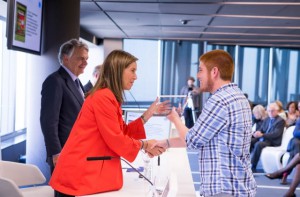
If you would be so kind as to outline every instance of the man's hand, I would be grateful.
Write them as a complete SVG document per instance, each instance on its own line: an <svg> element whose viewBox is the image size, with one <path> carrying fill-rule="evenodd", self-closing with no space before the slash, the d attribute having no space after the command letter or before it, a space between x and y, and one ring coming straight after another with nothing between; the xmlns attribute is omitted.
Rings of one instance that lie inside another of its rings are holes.
<svg viewBox="0 0 300 197"><path fill-rule="evenodd" d="M55 167L59 156L59 154L54 155L52 156L53 164Z"/></svg>
<svg viewBox="0 0 300 197"><path fill-rule="evenodd" d="M161 148L165 149L165 150L169 148L170 145L168 144L167 139L163 140L157 140L155 146L161 147Z"/></svg>
<svg viewBox="0 0 300 197"><path fill-rule="evenodd" d="M180 120L180 117L176 108L174 106L171 112L172 113L168 113L170 114L166 117L172 122L175 122L173 121L179 118Z"/></svg>

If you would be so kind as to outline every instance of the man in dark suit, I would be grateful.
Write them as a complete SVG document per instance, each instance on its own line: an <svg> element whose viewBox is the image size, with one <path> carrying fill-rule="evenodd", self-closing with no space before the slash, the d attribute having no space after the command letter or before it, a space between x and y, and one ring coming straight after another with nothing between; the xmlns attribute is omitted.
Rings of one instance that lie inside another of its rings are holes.
<svg viewBox="0 0 300 197"><path fill-rule="evenodd" d="M87 92L92 89L96 82L97 82L98 78L99 78L101 65L99 65L95 66L95 67L92 74L92 79L87 82L83 87L85 92Z"/></svg>
<svg viewBox="0 0 300 197"><path fill-rule="evenodd" d="M281 145L282 137L285 125L285 121L277 114L279 113L277 104L275 103L270 103L267 109L269 117L264 120L261 127L261 131L256 131L253 135L254 138L252 138L251 143L251 147L253 148L251 161L252 165L252 171L254 172L256 171L256 167L260 157L262 150L267 146L279 146Z"/></svg>
<svg viewBox="0 0 300 197"><path fill-rule="evenodd" d="M58 58L61 66L57 71L49 75L43 83L41 94L42 95L41 102L40 122L45 142L47 154L47 161L50 167L52 174L59 155L69 135L69 134L84 101L84 94L83 87L78 78L79 75L83 73L86 66L87 66L88 52L88 46L84 43L76 39L72 39L63 44L60 48ZM65 196L56 193L55 196Z"/></svg>

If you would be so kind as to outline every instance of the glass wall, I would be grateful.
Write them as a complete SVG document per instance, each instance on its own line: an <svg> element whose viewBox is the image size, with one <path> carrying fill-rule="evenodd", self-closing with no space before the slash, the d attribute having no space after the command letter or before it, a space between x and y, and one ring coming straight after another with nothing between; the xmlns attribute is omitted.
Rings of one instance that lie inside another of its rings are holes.
<svg viewBox="0 0 300 197"><path fill-rule="evenodd" d="M162 56L161 62L162 60L162 74L161 81L162 79L161 88L161 95L170 95L175 96L180 94L181 88L187 84L187 80L190 75L196 79L197 79L197 74L199 65L199 57L203 52L203 42L181 41L162 41L162 48L161 52ZM169 98L176 107L180 103L181 99L179 96L174 98ZM200 81L196 80L194 84L199 87L199 82Z"/></svg>
<svg viewBox="0 0 300 197"><path fill-rule="evenodd" d="M185 85L188 77L192 76L196 79L199 63L198 59L203 52L203 42L196 42L180 41L182 42L174 41L162 41L162 75L161 94L166 95L177 95L180 93L180 89ZM199 81L196 80L195 85L199 86Z"/></svg>
<svg viewBox="0 0 300 197"><path fill-rule="evenodd" d="M221 49L230 53L235 61L235 71L233 81L238 84L242 91L248 94L250 100L255 104L261 104L265 106L270 102L277 100L279 100L285 105L290 101L300 101L300 83L299 85L300 70L299 66L300 58L299 50L261 47L248 47L232 46L210 45L206 45L202 43L183 41L179 43L175 41L162 41L162 82L161 86L162 94L178 94L180 87L184 85L186 78L190 75L196 77L199 62L198 59L204 51L208 51L216 49ZM203 94L203 101L209 97L205 94Z"/></svg>
<svg viewBox="0 0 300 197"><path fill-rule="evenodd" d="M284 106L290 101L300 101L300 92L299 88L300 78L300 67L299 69L300 61L300 50L295 50L275 48L273 51L273 62L272 75L271 100L279 100L283 102Z"/></svg>
<svg viewBox="0 0 300 197"><path fill-rule="evenodd" d="M234 81L238 84L242 91L248 94L248 98L256 104L267 105L268 99L268 92L269 70L269 63L270 49L268 48L241 47L238 47L238 53L237 61L235 64L236 68L237 66L236 81Z"/></svg>
<svg viewBox="0 0 300 197"><path fill-rule="evenodd" d="M22 134L26 128L26 90L27 78L26 67L27 57L26 53L7 50L6 43L6 25L5 21L0 20L0 57L1 63L0 72L0 85L1 89L0 94L0 134L2 141L11 136L14 136L21 132Z"/></svg>

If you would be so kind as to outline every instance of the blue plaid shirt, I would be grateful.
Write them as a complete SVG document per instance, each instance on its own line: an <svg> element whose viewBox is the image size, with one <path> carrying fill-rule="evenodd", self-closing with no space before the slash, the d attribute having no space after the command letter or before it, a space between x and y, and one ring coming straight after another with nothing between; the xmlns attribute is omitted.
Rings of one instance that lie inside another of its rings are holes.
<svg viewBox="0 0 300 197"><path fill-rule="evenodd" d="M200 195L211 196L220 193L230 194L234 196L245 197L254 197L256 193L256 183L251 170L250 163L250 145L252 133L251 129L252 125L252 118L250 106L242 91L234 84L231 83L223 86L213 93L206 103L201 114L193 127L188 132L186 136L187 147L190 149L195 149L199 150L200 191Z"/></svg>

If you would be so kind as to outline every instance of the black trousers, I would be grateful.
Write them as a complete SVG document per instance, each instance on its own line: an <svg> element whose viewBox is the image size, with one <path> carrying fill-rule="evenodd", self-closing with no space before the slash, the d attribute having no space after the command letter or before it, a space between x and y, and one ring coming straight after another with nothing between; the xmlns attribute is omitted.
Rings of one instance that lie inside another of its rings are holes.
<svg viewBox="0 0 300 197"><path fill-rule="evenodd" d="M193 127L194 123L193 116L193 112L191 108L186 107L184 110L184 115L183 113L185 120L185 125L188 129L189 128Z"/></svg>
<svg viewBox="0 0 300 197"><path fill-rule="evenodd" d="M252 169L256 169L257 164L260 158L261 153L263 149L267 146L270 146L271 144L271 142L265 141L258 141L254 144L254 148L253 148L251 161L252 165Z"/></svg>

